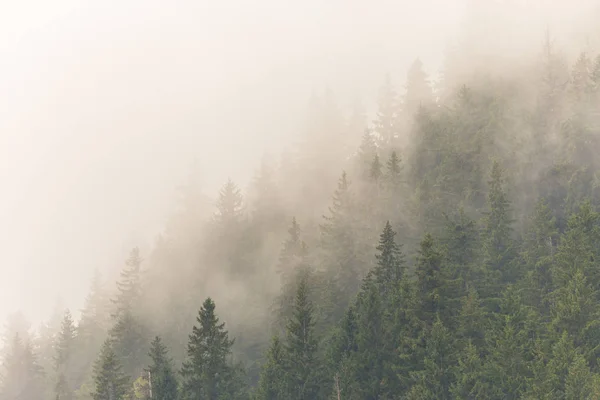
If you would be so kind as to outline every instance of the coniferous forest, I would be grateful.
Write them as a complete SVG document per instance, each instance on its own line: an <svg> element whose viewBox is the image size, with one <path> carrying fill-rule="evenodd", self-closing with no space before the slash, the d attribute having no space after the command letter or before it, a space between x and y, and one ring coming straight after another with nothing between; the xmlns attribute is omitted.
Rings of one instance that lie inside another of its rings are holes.
<svg viewBox="0 0 600 400"><path fill-rule="evenodd" d="M7 321L0 399L112 400L157 399L164 400L473 399L600 399L600 73L600 55L587 50L571 61L548 34L530 60L506 74L480 68L466 74L454 67L466 56L457 49L445 64L441 80L432 82L418 58L404 79L382 76L375 116L369 116L360 106L345 111L330 90L311 97L302 133L293 149L274 159L264 158L248 190L242 190L232 179L224 183L213 204L192 177L181 192L181 201L150 253L132 249L115 284L97 272L78 320L62 309L34 334L18 315Z"/></svg>

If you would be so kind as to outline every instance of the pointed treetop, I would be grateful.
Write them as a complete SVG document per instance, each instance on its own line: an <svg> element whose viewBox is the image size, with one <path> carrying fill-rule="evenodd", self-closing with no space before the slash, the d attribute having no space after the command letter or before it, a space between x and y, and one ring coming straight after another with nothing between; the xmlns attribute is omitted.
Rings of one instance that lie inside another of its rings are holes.
<svg viewBox="0 0 600 400"><path fill-rule="evenodd" d="M237 222L242 215L243 201L243 197L239 188L230 178L227 181L221 189L219 193L219 197L217 201L217 211L215 218L218 222L222 223Z"/></svg>
<svg viewBox="0 0 600 400"><path fill-rule="evenodd" d="M376 153L372 163L371 164L370 173L370 177L371 181L376 183L379 182L379 181L382 176L382 165L380 161L379 157Z"/></svg>

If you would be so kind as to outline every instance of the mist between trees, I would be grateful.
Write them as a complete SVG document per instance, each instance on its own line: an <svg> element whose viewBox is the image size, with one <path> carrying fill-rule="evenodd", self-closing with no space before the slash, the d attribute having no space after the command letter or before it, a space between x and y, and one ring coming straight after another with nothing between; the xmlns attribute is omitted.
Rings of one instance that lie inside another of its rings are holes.
<svg viewBox="0 0 600 400"><path fill-rule="evenodd" d="M359 104L351 110L341 110L330 90L310 98L304 132L293 149L277 158L264 158L246 194L230 179L217 194L216 209L193 176L181 192L181 203L148 255L132 248L116 284L96 273L78 321L62 308L36 331L18 313L9 319L5 329L1 399L92 399L96 400L175 399L600 399L600 267L600 161L600 50L589 46L572 59L555 45L550 31L531 55L510 68L499 58L482 57L467 40L448 53L440 81L431 82L418 59L412 64L402 89L389 74L382 79L375 116L371 119Z"/></svg>

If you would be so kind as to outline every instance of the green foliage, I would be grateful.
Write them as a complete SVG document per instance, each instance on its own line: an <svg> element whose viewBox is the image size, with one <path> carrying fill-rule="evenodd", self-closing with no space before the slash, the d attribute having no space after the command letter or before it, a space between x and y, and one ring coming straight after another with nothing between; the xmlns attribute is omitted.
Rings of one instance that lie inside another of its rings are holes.
<svg viewBox="0 0 600 400"><path fill-rule="evenodd" d="M148 369L149 373L149 382L151 385L152 397L163 400L176 400L178 397L178 385L175 373L173 368L171 359L169 358L167 349L158 335L152 342L149 354L152 361Z"/></svg>
<svg viewBox="0 0 600 400"><path fill-rule="evenodd" d="M279 338L276 335L272 340L271 345L267 354L267 359L262 368L261 376L253 398L256 400L277 400L285 397L286 390L285 388L286 378L285 361L286 363L284 348Z"/></svg>
<svg viewBox="0 0 600 400"><path fill-rule="evenodd" d="M301 279L297 288L293 314L288 322L284 347L285 351L285 366L286 370L284 384L287 398L291 400L306 400L318 398L320 389L320 362L317 351L317 340L314 329L315 325L313 304L310 299L309 287L306 279Z"/></svg>
<svg viewBox="0 0 600 400"><path fill-rule="evenodd" d="M56 342L55 369L57 374L55 390L55 400L70 400L74 399L74 393L75 385L74 381L75 375L73 359L75 348L76 329L70 312L66 310L61 326L61 329Z"/></svg>
<svg viewBox="0 0 600 400"><path fill-rule="evenodd" d="M121 364L109 341L105 341L102 348L99 356L94 367L94 371L95 389L92 395L93 400L125 400L130 390L129 377L123 373Z"/></svg>
<svg viewBox="0 0 600 400"><path fill-rule="evenodd" d="M240 384L240 372L238 367L230 361L231 350L234 340L230 339L224 323L220 323L215 313L215 304L211 298L206 298L200 310L197 319L198 325L194 326L188 342L187 359L184 363L181 372L182 380L181 395L184 400L200 400L241 399L245 398L244 386Z"/></svg>
<svg viewBox="0 0 600 400"><path fill-rule="evenodd" d="M55 314L35 335L21 319L13 318L4 335L2 399L101 399L150 398L172 399L248 399L250 391L255 399L313 400L472 399L600 399L600 161L600 58L583 52L570 67L548 36L535 62L519 73L504 76L489 62L490 70L479 74L459 66L466 49L453 51L444 72L443 86L433 91L419 59L410 67L402 100L388 75L382 86L372 127L366 126L364 112L356 107L347 120L332 91L313 97L300 144L281 157L281 162L262 162L247 194L229 179L217 194L215 214L195 181L183 189L182 209L172 216L144 266L137 247L131 252L115 288L107 288L96 275L76 327L72 317ZM221 324L211 297L204 301L191 334L187 337L198 304L210 294L221 305ZM181 365L180 388L173 371ZM156 337L146 355L151 335ZM17 332L25 341L12 340Z"/></svg>

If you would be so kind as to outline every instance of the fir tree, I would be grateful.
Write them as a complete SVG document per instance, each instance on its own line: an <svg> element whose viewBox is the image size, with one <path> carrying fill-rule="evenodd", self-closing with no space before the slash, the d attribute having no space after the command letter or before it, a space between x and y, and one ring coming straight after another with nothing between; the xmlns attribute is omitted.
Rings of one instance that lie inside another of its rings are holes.
<svg viewBox="0 0 600 400"><path fill-rule="evenodd" d="M361 262L364 255L357 239L357 232L360 228L357 219L356 203L350 190L350 182L345 171L340 178L333 197L333 204L329 208L329 215L323 217L326 221L320 226L321 234L321 247L323 251L321 259L322 269L327 271L329 280L337 286L338 295L344 296L337 300L337 306L328 318L337 322L342 316L345 309L350 303L352 297L358 293L362 274L361 270L366 265Z"/></svg>
<svg viewBox="0 0 600 400"><path fill-rule="evenodd" d="M371 171L372 164L374 159L377 154L377 147L375 139L372 133L369 129L365 129L363 134L361 143L358 149L358 164L359 174L365 181L369 178Z"/></svg>
<svg viewBox="0 0 600 400"><path fill-rule="evenodd" d="M138 247L132 249L120 274L120 278L117 284L117 297L112 301L115 305L115 312L112 317L118 320L123 314L131 311L141 298L141 268L142 260Z"/></svg>
<svg viewBox="0 0 600 400"><path fill-rule="evenodd" d="M404 102L404 110L410 119L417 112L420 107L433 103L433 93L429 83L427 75L423 70L423 63L417 58L413 63L409 69L407 77L405 101Z"/></svg>
<svg viewBox="0 0 600 400"><path fill-rule="evenodd" d="M141 266L142 261L138 248L133 248L117 283L118 295L113 301L117 311L113 314L114 324L109 332L112 348L122 363L125 374L132 377L140 374L145 361L144 343L146 343L146 329L136 314L136 311L142 295Z"/></svg>
<svg viewBox="0 0 600 400"><path fill-rule="evenodd" d="M217 212L214 218L217 223L227 230L227 228L232 229L235 225L241 221L243 210L243 197L240 190L234 182L230 178L221 189L219 193L219 197L217 203Z"/></svg>
<svg viewBox="0 0 600 400"><path fill-rule="evenodd" d="M230 339L224 323L220 323L215 311L215 304L211 298L206 298L200 310L197 319L198 325L193 327L192 333L189 338L187 353L187 359L184 363L181 372L182 380L181 395L184 400L201 400L240 399L244 397L239 384L239 370L229 361L234 340Z"/></svg>
<svg viewBox="0 0 600 400"><path fill-rule="evenodd" d="M388 189L392 194L396 195L400 194L399 192L402 182L402 175L403 168L401 164L401 160L396 151L393 151L390 156L386 164L386 170L385 175L386 185Z"/></svg>
<svg viewBox="0 0 600 400"><path fill-rule="evenodd" d="M374 121L375 131L379 136L379 138L386 147L394 144L398 136L398 119L399 107L397 94L391 80L391 77L388 73L385 77L384 83L380 90L378 102L378 110Z"/></svg>
<svg viewBox="0 0 600 400"><path fill-rule="evenodd" d="M76 353L73 359L73 370L75 375L74 382L75 387L79 387L86 382L91 385L91 378L93 371L93 367L106 336L110 319L110 302L106 293L99 270L95 270L88 294L85 299L78 326L75 341Z"/></svg>
<svg viewBox="0 0 600 400"><path fill-rule="evenodd" d="M43 372L38 363L30 343L22 341L20 336L17 332L6 350L6 355L3 363L2 382L0 394L2 399L11 400L19 400L42 399L44 396L43 379Z"/></svg>
<svg viewBox="0 0 600 400"><path fill-rule="evenodd" d="M353 375L354 381L352 392L360 398L371 398L376 399L382 397L389 390L390 380L394 378L389 368L389 354L391 338L387 337L386 326L387 321L378 286L368 284L360 295L358 305L356 344L356 351L353 357L354 371Z"/></svg>
<svg viewBox="0 0 600 400"><path fill-rule="evenodd" d="M592 62L584 51L579 56L573 68L570 84L571 95L576 107L587 103L593 90L593 83L591 75L592 71ZM577 108L576 111L580 111Z"/></svg>
<svg viewBox="0 0 600 400"><path fill-rule="evenodd" d="M376 255L377 263L375 267L369 274L367 278L367 283L372 281L384 300L390 299L393 292L398 289L400 281L404 278L405 261L404 256L401 251L401 246L395 243L396 232L393 230L388 220L380 236L379 243L377 247L379 254Z"/></svg>
<svg viewBox="0 0 600 400"><path fill-rule="evenodd" d="M92 396L94 400L125 400L129 392L129 378L123 373L121 364L117 356L111 347L111 343L107 340L103 345L99 356L94 367L95 390Z"/></svg>
<svg viewBox="0 0 600 400"><path fill-rule="evenodd" d="M285 366L286 364L284 348L278 336L274 336L267 354L267 358L262 368L260 379L254 397L255 400L277 400L285 398L286 392L284 385L286 381L285 372Z"/></svg>
<svg viewBox="0 0 600 400"><path fill-rule="evenodd" d="M423 364L424 369L413 374L413 378L416 382L408 396L410 398L417 398L422 396L422 394L426 394L426 398L435 399L451 399L450 393L453 379L453 370L455 363L455 358L452 335L444 325L441 320L437 317L426 340Z"/></svg>
<svg viewBox="0 0 600 400"><path fill-rule="evenodd" d="M176 400L178 395L178 386L171 359L168 356L167 348L163 343L160 337L156 336L152 342L149 354L152 362L148 369L150 376L152 392L152 397L157 399L166 400Z"/></svg>
<svg viewBox="0 0 600 400"><path fill-rule="evenodd" d="M488 204L483 220L483 249L485 268L485 282L481 293L485 299L493 299L497 297L501 289L501 284L515 281L520 273L513 268L512 261L514 249L512 235L512 229L511 204L505 189L503 170L498 162L494 161L491 171L491 176L489 181Z"/></svg>
<svg viewBox="0 0 600 400"><path fill-rule="evenodd" d="M555 251L555 247L558 240L558 230L556 227L556 220L552 215L550 210L545 201L541 200L536 206L534 214L531 218L529 227L524 238L523 246L521 254L527 270L525 279L530 295L530 303L547 313L547 297L552 289L552 278L551 274L552 260Z"/></svg>
<svg viewBox="0 0 600 400"><path fill-rule="evenodd" d="M418 254L415 272L417 280L417 292L420 300L419 311L420 317L427 323L432 324L435 320L435 315L441 311L444 303L443 292L443 287L445 280L443 273L443 256L438 250L431 235L427 233L421 242Z"/></svg>
<svg viewBox="0 0 600 400"><path fill-rule="evenodd" d="M55 387L55 400L70 400L74 398L74 380L73 359L75 347L76 331L70 312L67 310L64 315L60 332L58 336L55 351L55 370L57 374L57 379Z"/></svg>
<svg viewBox="0 0 600 400"><path fill-rule="evenodd" d="M319 389L320 372L317 348L317 341L315 337L315 326L313 306L310 300L308 283L306 279L302 279L298 284L294 306L294 312L288 323L285 345L286 373L285 387L288 392L286 398L293 400L306 400L319 398Z"/></svg>

